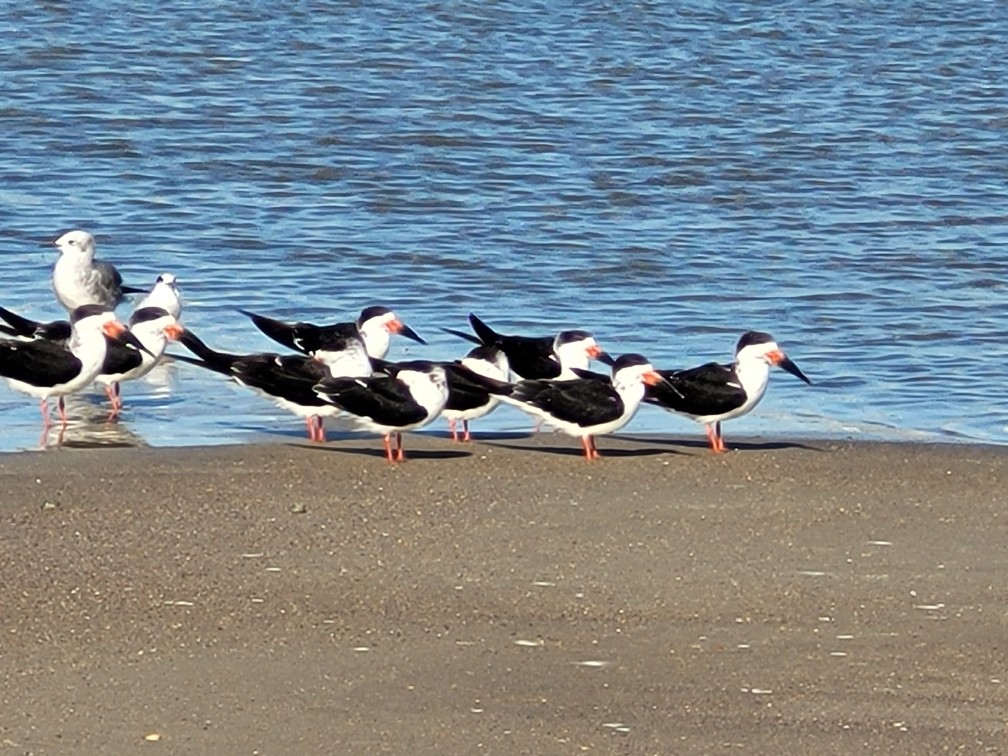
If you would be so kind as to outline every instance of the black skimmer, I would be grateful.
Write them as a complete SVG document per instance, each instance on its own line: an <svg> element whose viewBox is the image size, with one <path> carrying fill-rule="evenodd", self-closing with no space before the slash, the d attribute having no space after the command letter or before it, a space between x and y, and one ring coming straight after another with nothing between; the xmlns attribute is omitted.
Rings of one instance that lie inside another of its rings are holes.
<svg viewBox="0 0 1008 756"><path fill-rule="evenodd" d="M305 322L289 322L273 319L244 310L240 311L251 318L254 324L268 337L287 347L306 354L313 355L322 350L331 353L327 360L333 362L333 355L345 348L356 349L356 342L363 343L367 356L383 360L389 351L391 334L400 334L421 344L427 343L398 317L389 307L371 306L363 309L356 321L326 325L317 325Z"/></svg>
<svg viewBox="0 0 1008 756"><path fill-rule="evenodd" d="M62 235L53 243L61 251L52 271L53 287L57 298L63 307L71 312L83 305L96 304L113 309L121 303L125 293L143 293L142 289L124 286L121 275L111 263L94 259L95 243L92 234L82 230L73 230Z"/></svg>
<svg viewBox="0 0 1008 756"><path fill-rule="evenodd" d="M383 434L383 445L388 462L402 462L405 458L401 433L423 427L438 417L448 401L448 386L445 370L442 366L426 361L412 361L394 364L394 375L381 374L356 378L328 378L319 382L315 387L316 393L325 400L332 403L353 417L361 427ZM396 450L393 454L391 438L393 431L396 435Z"/></svg>
<svg viewBox="0 0 1008 756"><path fill-rule="evenodd" d="M184 329L176 322L181 312L181 301L175 276L169 273L163 273L157 277L154 285L130 316L129 327L147 351L138 350L110 338L103 369L96 380L103 385L112 406L112 416L118 414L122 407L119 385L122 381L136 379L150 372L160 360L168 341L176 339ZM32 321L0 306L0 318L6 322L0 325L0 332L24 339L42 338L52 341L65 341L71 337L70 321L59 320L48 322Z"/></svg>
<svg viewBox="0 0 1008 756"><path fill-rule="evenodd" d="M329 368L318 358L300 354L282 355L272 353L234 354L213 350L188 329L177 340L200 359L175 354L170 355L175 359L202 367L228 376L241 385L251 388L270 399L279 406L305 419L310 441L325 442L324 417L339 414L338 408L318 396L313 389L319 381L332 377Z"/></svg>
<svg viewBox="0 0 1008 756"><path fill-rule="evenodd" d="M449 396L442 415L448 420L452 441L471 441L470 421L487 415L497 407L500 401L499 397L487 390L486 386L473 380L469 373L475 373L481 376L505 382L509 375L509 367L507 357L498 346L478 346L473 349L463 358L456 363L445 363ZM464 431L460 437L457 428L460 420Z"/></svg>
<svg viewBox="0 0 1008 756"><path fill-rule="evenodd" d="M487 347L498 346L507 357L511 372L520 380L556 379L563 380L576 378L575 369L586 370L591 359L598 359L604 354L591 333L583 330L565 330L554 336L534 337L507 335L496 332L474 314L470 312L469 321L476 335L443 328L446 332Z"/></svg>
<svg viewBox="0 0 1008 756"><path fill-rule="evenodd" d="M177 278L174 274L166 272L158 275L153 286L143 299L135 305L134 311L151 307L166 310L176 321L181 317L182 303Z"/></svg>
<svg viewBox="0 0 1008 756"><path fill-rule="evenodd" d="M636 413L644 397L646 386L664 382L646 358L638 354L625 354L614 360L607 357L602 359L612 365L611 376L576 369L577 378L566 380L525 380L514 384L490 385L503 399L565 433L580 438L586 459L593 460L600 456L595 444L595 436L613 433L627 424Z"/></svg>
<svg viewBox="0 0 1008 756"><path fill-rule="evenodd" d="M12 388L40 398L43 417L43 433L51 424L48 408L48 398L58 396L58 411L63 427L67 424L64 396L81 390L93 382L101 371L108 350L106 336L124 341L138 349L145 349L122 323L116 320L112 311L103 306L91 304L76 308L71 314L71 335L68 341L53 341L46 339L0 341L0 375L7 379Z"/></svg>
<svg viewBox="0 0 1008 756"><path fill-rule="evenodd" d="M502 383L507 382L509 373L507 358L499 348L479 346L473 349L463 358L457 361L431 363L444 368L447 380L448 398L442 414L448 421L452 440L468 442L471 438L469 422L488 414L500 404L500 398L489 390L483 378ZM402 363L387 362L382 360L371 360L375 371L394 376ZM462 422L463 434L459 433L457 425Z"/></svg>
<svg viewBox="0 0 1008 756"><path fill-rule="evenodd" d="M721 431L721 422L749 413L759 402L767 390L771 366L780 367L808 384L812 383L780 348L771 335L761 332L750 331L742 335L737 343L734 360L731 364L711 363L688 369L658 371L666 381L648 388L646 400L673 412L685 415L706 426L706 434L712 451L719 453L727 450Z"/></svg>
<svg viewBox="0 0 1008 756"><path fill-rule="evenodd" d="M132 380L142 377L151 371L160 360L170 340L176 340L184 333L184 329L172 314L160 307L146 306L134 310L128 322L129 330L144 347L143 352L110 339L102 368L95 381L103 385L112 406L112 416L116 415L122 408L120 385L123 381Z"/></svg>

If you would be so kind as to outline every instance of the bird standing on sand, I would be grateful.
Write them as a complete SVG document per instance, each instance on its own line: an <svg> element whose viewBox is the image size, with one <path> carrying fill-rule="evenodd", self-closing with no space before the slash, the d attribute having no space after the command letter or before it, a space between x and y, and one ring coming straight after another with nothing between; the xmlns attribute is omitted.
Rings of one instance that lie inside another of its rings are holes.
<svg viewBox="0 0 1008 756"><path fill-rule="evenodd" d="M445 367L448 384L449 396L442 415L448 420L452 441L471 441L470 421L487 415L499 405L501 398L488 391L486 387L472 380L469 375L470 371L479 375L506 382L509 374L508 358L500 348L493 346L478 346L469 351L466 356L456 363L446 363ZM463 431L460 436L457 427L461 421Z"/></svg>
<svg viewBox="0 0 1008 756"><path fill-rule="evenodd" d="M587 370L591 359L598 359L605 354L590 332L579 330L562 331L555 336L534 337L502 334L495 331L474 314L470 312L469 321L475 335L449 329L442 330L483 346L499 348L505 353L512 373L521 380L556 379L564 380L575 378L574 369Z"/></svg>
<svg viewBox="0 0 1008 756"><path fill-rule="evenodd" d="M70 312L83 305L96 304L113 309L122 302L124 293L139 293L144 290L123 286L121 275L111 263L95 259L95 241L91 234L82 230L74 230L61 235L53 244L61 251L52 271L53 288L60 304Z"/></svg>
<svg viewBox="0 0 1008 756"><path fill-rule="evenodd" d="M728 364L708 363L694 368L679 370L658 370L665 382L648 388L646 401L705 424L707 437L713 453L727 452L721 429L721 422L747 414L759 403L766 391L771 367L778 366L808 384L812 383L780 348L771 335L763 332L750 331L742 335L737 343L734 362Z"/></svg>
<svg viewBox="0 0 1008 756"><path fill-rule="evenodd" d="M600 457L594 441L596 436L612 433L626 425L636 413L645 394L645 386L660 384L663 380L646 358L638 354L625 354L614 360L605 358L612 366L611 376L577 370L579 377L569 380L533 380L491 387L505 402L510 403L569 435L580 438L586 459L593 460Z"/></svg>
<svg viewBox="0 0 1008 756"><path fill-rule="evenodd" d="M71 314L71 334L68 341L52 341L45 339L0 341L0 375L7 379L12 388L41 399L44 432L52 424L47 405L49 397L58 397L59 416L63 427L68 423L63 396L82 390L93 382L101 371L107 351L106 337L122 340L139 349L143 349L142 345L114 315L111 310L99 305L89 304L75 309Z"/></svg>
<svg viewBox="0 0 1008 756"><path fill-rule="evenodd" d="M310 442L325 442L324 417L338 415L340 409L320 398L314 391L315 383L332 376L329 368L320 359L303 354L283 355L272 353L233 354L212 349L188 329L177 340L199 358L173 354L174 359L220 373L268 398L282 408L304 418Z"/></svg>
<svg viewBox="0 0 1008 756"><path fill-rule="evenodd" d="M405 460L401 433L423 427L438 417L448 400L447 378L443 367L427 361L395 363L392 373L359 378L328 378L319 382L314 389L321 398L336 405L350 416L362 427L382 434L385 453L388 462L400 462ZM393 431L396 435L396 449L394 454L390 439Z"/></svg>

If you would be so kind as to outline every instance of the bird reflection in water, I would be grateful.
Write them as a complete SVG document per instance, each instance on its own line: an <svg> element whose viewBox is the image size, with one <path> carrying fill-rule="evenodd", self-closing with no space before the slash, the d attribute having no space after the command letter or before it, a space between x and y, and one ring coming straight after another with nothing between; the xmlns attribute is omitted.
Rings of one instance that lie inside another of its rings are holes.
<svg viewBox="0 0 1008 756"><path fill-rule="evenodd" d="M39 448L44 449L58 447L79 448L136 447L147 446L147 442L127 426L119 423L115 417L110 417L108 407L96 402L95 396L76 394L64 397L68 419L66 424L56 423L44 430L39 442Z"/></svg>

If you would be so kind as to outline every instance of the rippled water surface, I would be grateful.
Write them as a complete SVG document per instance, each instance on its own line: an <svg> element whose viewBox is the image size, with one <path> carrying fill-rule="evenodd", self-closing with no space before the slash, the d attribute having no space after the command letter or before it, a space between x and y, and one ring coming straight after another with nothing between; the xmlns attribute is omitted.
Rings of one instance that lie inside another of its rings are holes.
<svg viewBox="0 0 1008 756"><path fill-rule="evenodd" d="M0 304L41 320L60 316L48 280L56 249L40 245L70 227L86 227L98 236L99 255L118 264L129 284L148 284L162 269L178 274L186 297L185 323L210 343L236 352L274 349L234 308L322 322L351 319L364 304L387 303L430 342L427 347L397 345L390 356L458 357L466 345L438 329L463 327L470 310L506 331L546 334L564 327L590 328L610 352L641 351L663 368L729 358L738 334L751 328L771 331L816 385L810 388L780 372L756 412L729 425L727 434L1008 442L1004 310L1008 233L1008 3L927 1L868 4L841 2L583 2L173 3L154 10L107 2L33 3L13 1L0 10L0 255ZM176 365L125 391L128 410L115 429L88 422L111 443L189 444L301 434L300 421L218 376ZM0 386L5 431L0 449L30 448L39 442L37 402ZM646 407L629 428L694 436L700 428ZM527 429L522 415L508 408L483 420L484 430ZM76 399L75 415L100 421L98 397ZM87 430L70 428L67 441L86 442Z"/></svg>

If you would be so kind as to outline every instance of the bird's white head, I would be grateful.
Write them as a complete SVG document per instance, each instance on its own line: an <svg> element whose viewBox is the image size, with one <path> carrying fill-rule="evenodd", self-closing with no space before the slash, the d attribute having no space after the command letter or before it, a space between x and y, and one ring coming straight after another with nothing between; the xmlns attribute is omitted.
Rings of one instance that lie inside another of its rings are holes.
<svg viewBox="0 0 1008 756"><path fill-rule="evenodd" d="M650 362L640 354L631 353L622 355L612 363L612 383L619 390L625 387L636 387L645 384L654 385L664 380L655 370Z"/></svg>
<svg viewBox="0 0 1008 756"><path fill-rule="evenodd" d="M768 370L769 366L779 367L794 375L807 384L812 383L784 352L773 338L768 333L751 331L742 335L737 344L735 357L736 365L743 368L747 365L763 364L762 370Z"/></svg>
<svg viewBox="0 0 1008 756"><path fill-rule="evenodd" d="M93 259L95 250L95 243L93 235L86 231L77 229L67 232L54 241L54 245L59 249L61 256L76 257L85 262L89 262Z"/></svg>
<svg viewBox="0 0 1008 756"><path fill-rule="evenodd" d="M587 369L591 360L596 358L603 353L592 334L586 331L578 330L561 331L554 340L554 353L562 368L565 372L573 368L580 369Z"/></svg>
<svg viewBox="0 0 1008 756"><path fill-rule="evenodd" d="M182 306L181 295L175 274L163 273L158 275L151 290L137 306L137 310L144 307L158 307L166 310L176 318L180 317Z"/></svg>

